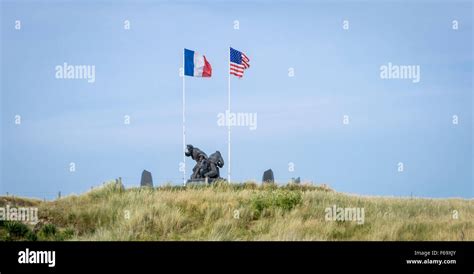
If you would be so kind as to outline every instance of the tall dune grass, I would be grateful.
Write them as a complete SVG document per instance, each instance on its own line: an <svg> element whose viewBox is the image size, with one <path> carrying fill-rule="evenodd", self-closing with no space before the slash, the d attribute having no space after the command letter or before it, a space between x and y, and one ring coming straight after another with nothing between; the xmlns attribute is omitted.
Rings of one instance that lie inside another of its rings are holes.
<svg viewBox="0 0 474 274"><path fill-rule="evenodd" d="M273 184L257 185L251 182L235 185L221 182L212 186L181 187L169 185L157 188L142 188L124 189L122 185L115 183L110 183L82 195L65 197L58 200L45 202L37 201L42 222L56 226L59 231L67 231L70 236L64 239L101 241L118 240L122 241L133 240L253 240L356 240L400 240L404 241L421 240L474 240L474 201L463 199L442 199L394 198L353 196L335 192L326 187L307 185L288 185L279 187ZM352 221L326 221L325 216L325 209L334 205L338 207L364 208L365 216L363 225Z"/></svg>

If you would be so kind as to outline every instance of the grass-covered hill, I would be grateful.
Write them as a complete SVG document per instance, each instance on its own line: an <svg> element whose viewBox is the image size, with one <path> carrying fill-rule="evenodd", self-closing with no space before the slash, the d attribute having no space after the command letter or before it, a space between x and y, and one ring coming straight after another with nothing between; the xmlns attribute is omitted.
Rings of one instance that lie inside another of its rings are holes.
<svg viewBox="0 0 474 274"><path fill-rule="evenodd" d="M120 183L110 183L81 195L65 197L54 201L44 201L12 197L0 197L0 207L10 206L37 206L40 222L34 225L10 221L0 221L0 240L151 240L409 240L474 240L474 200L372 197L355 196L336 192L326 187L307 185L293 185L279 186L267 184L258 186L254 183L234 184L219 183L211 186L199 186L189 187L167 186L156 188L140 188L124 189ZM327 208L335 208L364 208L364 224L349 220L327 220Z"/></svg>

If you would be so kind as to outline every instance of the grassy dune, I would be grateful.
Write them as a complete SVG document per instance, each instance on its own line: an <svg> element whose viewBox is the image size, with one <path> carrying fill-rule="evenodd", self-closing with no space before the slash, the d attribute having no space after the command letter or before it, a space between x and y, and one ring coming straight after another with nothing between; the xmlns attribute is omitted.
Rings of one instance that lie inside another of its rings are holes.
<svg viewBox="0 0 474 274"><path fill-rule="evenodd" d="M120 184L110 183L82 195L65 197L58 200L46 202L19 198L0 197L0 207L9 204L13 206L38 206L40 221L35 227L28 225L22 228L20 223L4 222L0 223L0 239L7 240L185 240L409 240L474 240L474 200L454 199L391 198L354 196L335 192L327 188L308 185L290 185L279 187L272 185L257 185L250 183L236 185L220 184L208 187L186 187L167 186L156 188L137 188L125 190ZM334 205L338 207L363 208L365 213L364 224L359 224L353 221L326 221L325 209ZM453 218L453 210L458 211L458 218Z"/></svg>

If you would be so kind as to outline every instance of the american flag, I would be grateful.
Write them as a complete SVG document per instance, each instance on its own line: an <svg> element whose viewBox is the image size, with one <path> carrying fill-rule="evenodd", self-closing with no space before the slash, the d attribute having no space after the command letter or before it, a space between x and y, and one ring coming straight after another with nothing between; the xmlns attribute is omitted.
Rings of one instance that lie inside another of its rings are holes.
<svg viewBox="0 0 474 274"><path fill-rule="evenodd" d="M232 48L230 48L230 74L234 75L241 78L243 76L244 70L250 67L248 57L243 53L239 51Z"/></svg>

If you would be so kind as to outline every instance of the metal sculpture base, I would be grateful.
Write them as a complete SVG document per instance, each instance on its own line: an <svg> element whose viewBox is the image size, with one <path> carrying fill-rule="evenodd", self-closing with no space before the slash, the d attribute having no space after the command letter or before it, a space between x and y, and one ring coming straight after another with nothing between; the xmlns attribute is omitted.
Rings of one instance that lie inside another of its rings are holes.
<svg viewBox="0 0 474 274"><path fill-rule="evenodd" d="M209 185L218 181L226 181L226 179L222 178L202 178L198 179L190 179L186 181L186 186L199 185Z"/></svg>

